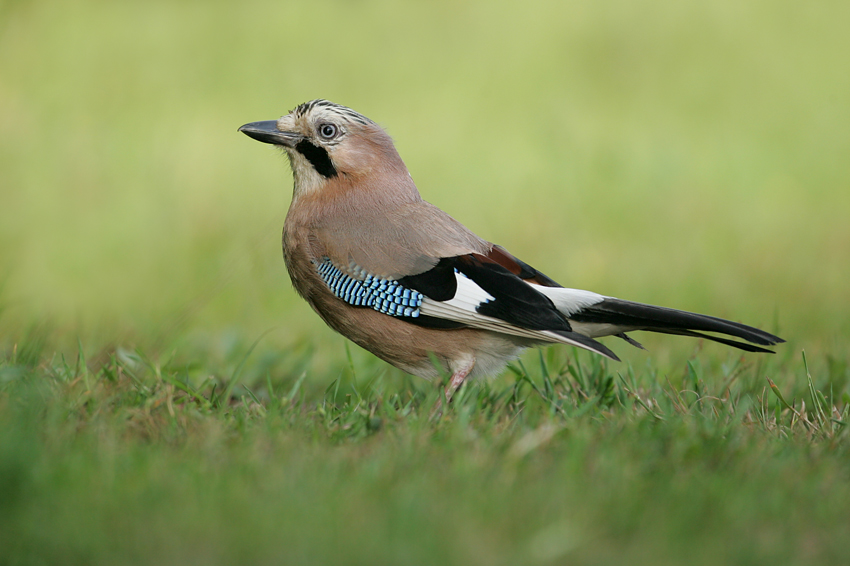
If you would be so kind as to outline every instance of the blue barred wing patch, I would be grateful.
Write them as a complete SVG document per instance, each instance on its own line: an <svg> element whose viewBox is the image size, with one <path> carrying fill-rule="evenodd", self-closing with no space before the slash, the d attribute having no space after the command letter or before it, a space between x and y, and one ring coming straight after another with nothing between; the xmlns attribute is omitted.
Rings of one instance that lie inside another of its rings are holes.
<svg viewBox="0 0 850 566"><path fill-rule="evenodd" d="M319 275L335 296L354 306L370 307L382 313L393 316L408 317L419 317L420 312L419 308L423 299L422 293L412 289L405 288L396 280L379 278L371 275L366 275L364 279L356 279L344 273L332 264L329 258L325 257L319 262L315 262Z"/></svg>

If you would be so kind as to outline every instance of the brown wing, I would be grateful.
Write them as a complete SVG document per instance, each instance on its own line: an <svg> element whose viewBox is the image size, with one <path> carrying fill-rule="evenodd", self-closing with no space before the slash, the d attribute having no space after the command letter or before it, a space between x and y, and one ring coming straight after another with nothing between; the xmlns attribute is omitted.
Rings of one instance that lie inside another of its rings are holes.
<svg viewBox="0 0 850 566"><path fill-rule="evenodd" d="M481 239L449 215L427 202L420 201L377 213L359 213L336 218L313 227L314 237L311 246L314 257L329 257L341 269L346 267L353 271L360 270L383 278L396 279L425 272L435 266L441 258L458 256L473 253L488 255L493 245Z"/></svg>

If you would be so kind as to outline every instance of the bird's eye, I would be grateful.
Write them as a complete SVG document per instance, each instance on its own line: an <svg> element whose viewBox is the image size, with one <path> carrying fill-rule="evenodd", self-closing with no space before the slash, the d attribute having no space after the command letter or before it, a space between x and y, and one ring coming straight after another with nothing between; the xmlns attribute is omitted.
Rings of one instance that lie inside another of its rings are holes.
<svg viewBox="0 0 850 566"><path fill-rule="evenodd" d="M333 124L328 123L322 124L319 128L319 133L321 137L327 140L332 139L337 136L338 132L338 128Z"/></svg>

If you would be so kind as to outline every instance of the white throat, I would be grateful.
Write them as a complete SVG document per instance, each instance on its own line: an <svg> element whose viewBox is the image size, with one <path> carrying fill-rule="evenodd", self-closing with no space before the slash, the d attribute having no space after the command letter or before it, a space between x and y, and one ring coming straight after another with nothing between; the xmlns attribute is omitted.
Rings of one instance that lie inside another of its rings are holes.
<svg viewBox="0 0 850 566"><path fill-rule="evenodd" d="M294 149L286 148L294 178L294 197L298 197L301 194L309 194L318 191L327 181L300 152Z"/></svg>

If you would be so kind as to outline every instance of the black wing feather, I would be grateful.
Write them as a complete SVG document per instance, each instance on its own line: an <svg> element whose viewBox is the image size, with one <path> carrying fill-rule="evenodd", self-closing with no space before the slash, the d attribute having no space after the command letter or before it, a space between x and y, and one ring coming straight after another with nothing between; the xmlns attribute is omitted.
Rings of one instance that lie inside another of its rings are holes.
<svg viewBox="0 0 850 566"><path fill-rule="evenodd" d="M476 310L482 315L494 317L520 327L535 330L554 330L571 332L572 328L564 315L560 313L550 299L539 292L504 267L477 254L456 257L455 268L475 283L495 299L479 305Z"/></svg>
<svg viewBox="0 0 850 566"><path fill-rule="evenodd" d="M478 254L467 255L443 258L431 269L420 274L401 278L397 281L405 287L414 289L432 300L447 301L454 298L457 290L457 282L455 272L460 272L492 296L493 300L479 305L476 310L483 315L493 317L523 328L534 330L572 331L569 322L556 308L550 299L538 292L519 277L498 263Z"/></svg>
<svg viewBox="0 0 850 566"><path fill-rule="evenodd" d="M440 259L436 265L427 271L419 274L402 277L397 281L406 288L413 289L434 300L445 301L452 299L455 295L457 290L457 282L455 276L455 257Z"/></svg>

